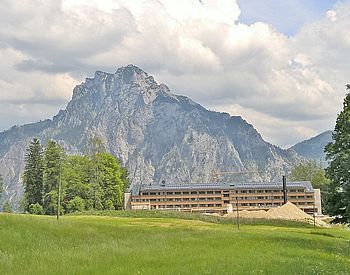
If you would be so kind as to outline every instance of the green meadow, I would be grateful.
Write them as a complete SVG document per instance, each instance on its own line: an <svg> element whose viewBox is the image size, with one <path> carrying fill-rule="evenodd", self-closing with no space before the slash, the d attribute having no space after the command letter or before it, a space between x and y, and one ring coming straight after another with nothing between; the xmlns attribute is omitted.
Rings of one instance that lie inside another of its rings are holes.
<svg viewBox="0 0 350 275"><path fill-rule="evenodd" d="M239 231L235 224L226 222L198 220L196 216L181 217L154 215L131 214L127 213L107 216L64 216L57 221L55 217L8 214L0 214L0 274L350 274L350 231L344 228L314 228L310 225L277 223L249 222L243 220Z"/></svg>

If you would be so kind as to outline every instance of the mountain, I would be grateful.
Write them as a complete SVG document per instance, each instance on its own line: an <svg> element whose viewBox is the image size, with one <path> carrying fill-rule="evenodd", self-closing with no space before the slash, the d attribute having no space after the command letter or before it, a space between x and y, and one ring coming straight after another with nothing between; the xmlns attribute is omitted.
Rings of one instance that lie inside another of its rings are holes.
<svg viewBox="0 0 350 275"><path fill-rule="evenodd" d="M327 131L325 132L320 134L314 137L296 144L290 148L294 150L300 155L307 159L311 159L322 162L322 164L326 166L327 164L325 157L324 149L327 144L332 141L332 131Z"/></svg>
<svg viewBox="0 0 350 275"><path fill-rule="evenodd" d="M91 139L96 136L103 141L108 151L120 159L130 172L129 176L132 183L158 183L163 180L174 183L181 182L212 182L212 172L217 171L234 171L255 170L259 172L242 176L228 175L220 180L232 181L236 180L277 180L296 163L302 159L292 150L285 150L264 141L259 133L249 124L239 116L230 116L229 114L210 111L186 97L172 94L166 85L157 83L154 78L136 66L129 65L120 68L113 74L97 71L93 78L88 78L81 84L74 88L72 98L65 110L60 110L58 114L52 119L13 128L0 134L0 173L4 175L6 183L6 192L13 202L21 197L23 190L20 180L26 146L33 137L39 137L44 143L51 139L55 139L71 154L83 152Z"/></svg>

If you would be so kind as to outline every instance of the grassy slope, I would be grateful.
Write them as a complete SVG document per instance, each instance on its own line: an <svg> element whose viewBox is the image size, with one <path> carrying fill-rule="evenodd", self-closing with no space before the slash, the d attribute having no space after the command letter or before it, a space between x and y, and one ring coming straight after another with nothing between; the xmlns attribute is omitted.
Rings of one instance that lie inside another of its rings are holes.
<svg viewBox="0 0 350 275"><path fill-rule="evenodd" d="M57 222L54 217L0 214L0 274L172 274L316 274L350 274L350 231L342 229L315 229L308 227L294 227L266 225L243 225L239 233L233 224L217 224L194 220L185 220L170 218L149 218L78 216L64 216Z"/></svg>

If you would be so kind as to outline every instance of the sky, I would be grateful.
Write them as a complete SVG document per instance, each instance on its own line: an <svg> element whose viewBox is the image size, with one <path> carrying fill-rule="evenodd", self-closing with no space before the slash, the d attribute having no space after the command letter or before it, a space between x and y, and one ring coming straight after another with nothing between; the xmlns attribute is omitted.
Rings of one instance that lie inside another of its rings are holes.
<svg viewBox="0 0 350 275"><path fill-rule="evenodd" d="M71 98L73 88L99 70L113 73L120 67L129 64L138 66L154 77L160 83L166 83L174 94L186 95L209 109L241 116L255 127L265 140L284 148L334 127L336 117L342 108L342 102L346 92L345 86L350 80L350 0L340 1L318 0L155 0L22 0L20 5L12 0L0 0L0 131L10 127L53 117L59 109L63 109Z"/></svg>

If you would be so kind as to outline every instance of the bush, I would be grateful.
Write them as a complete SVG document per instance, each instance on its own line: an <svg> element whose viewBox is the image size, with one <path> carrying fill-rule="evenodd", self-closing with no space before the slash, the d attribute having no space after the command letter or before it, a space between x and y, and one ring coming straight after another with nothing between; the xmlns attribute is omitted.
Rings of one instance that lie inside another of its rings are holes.
<svg viewBox="0 0 350 275"><path fill-rule="evenodd" d="M7 213L11 213L13 212L12 210L12 206L10 202L11 201L6 201L3 205L3 212Z"/></svg>
<svg viewBox="0 0 350 275"><path fill-rule="evenodd" d="M34 204L30 204L29 207L29 212L30 214L41 215L44 213L42 205L38 204L40 203L36 203Z"/></svg>
<svg viewBox="0 0 350 275"><path fill-rule="evenodd" d="M83 199L78 196L75 196L72 200L71 199L67 205L67 211L68 213L75 212L79 212L84 211L85 207L85 203Z"/></svg>
<svg viewBox="0 0 350 275"><path fill-rule="evenodd" d="M115 208L112 201L108 199L108 201L107 199L104 203L104 210L115 210Z"/></svg>

